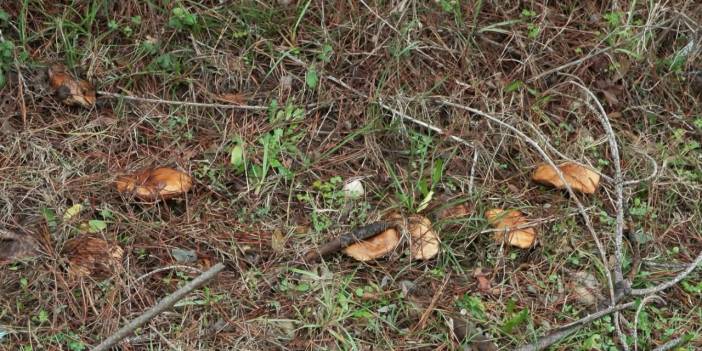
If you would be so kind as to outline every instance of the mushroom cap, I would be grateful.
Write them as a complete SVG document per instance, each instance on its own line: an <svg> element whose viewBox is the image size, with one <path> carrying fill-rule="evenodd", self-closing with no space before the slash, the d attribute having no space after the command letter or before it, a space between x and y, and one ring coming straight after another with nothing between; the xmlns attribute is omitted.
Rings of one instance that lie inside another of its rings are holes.
<svg viewBox="0 0 702 351"><path fill-rule="evenodd" d="M143 170L133 174L119 177L115 182L115 186L119 192L128 192L143 200L150 201L155 201L161 199L168 199L189 191L192 185L192 178L186 173L167 167L161 167L157 168Z"/></svg>
<svg viewBox="0 0 702 351"><path fill-rule="evenodd" d="M71 106L78 105L87 108L91 107L95 104L96 98L95 88L86 80L79 80L75 78L67 71L66 67L60 64L55 64L50 67L48 71L50 85L55 91L64 104Z"/></svg>
<svg viewBox="0 0 702 351"><path fill-rule="evenodd" d="M557 166L561 171L566 182L563 182L554 168L547 164L542 164L537 167L532 175L532 180L538 183L551 186L560 189L566 189L566 183L574 190L586 194L595 194L600 180L600 175L592 170L578 164L571 162L567 162Z"/></svg>
<svg viewBox="0 0 702 351"><path fill-rule="evenodd" d="M414 259L423 260L427 260L432 258L438 254L440 245L439 237L433 229L431 221L426 217L419 215L414 215L408 218L408 228L411 238L410 251Z"/></svg>
<svg viewBox="0 0 702 351"><path fill-rule="evenodd" d="M393 251L397 247L400 242L400 235L394 228L390 228L370 238L353 244L343 249L344 253L359 261L368 261L382 257Z"/></svg>
<svg viewBox="0 0 702 351"><path fill-rule="evenodd" d="M492 209L485 212L485 215L491 225L496 229L503 229L503 231L497 232L495 238L499 241L505 241L510 245L525 249L530 248L535 242L537 234L535 228L531 227L515 229L510 228L522 226L529 223L521 211L515 210Z"/></svg>

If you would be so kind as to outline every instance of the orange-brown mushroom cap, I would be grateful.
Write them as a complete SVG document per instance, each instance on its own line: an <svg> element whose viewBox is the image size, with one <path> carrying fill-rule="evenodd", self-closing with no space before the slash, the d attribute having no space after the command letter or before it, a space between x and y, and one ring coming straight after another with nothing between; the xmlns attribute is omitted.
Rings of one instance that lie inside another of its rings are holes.
<svg viewBox="0 0 702 351"><path fill-rule="evenodd" d="M400 235L394 228L390 228L370 238L353 244L345 248L343 252L357 260L362 261L368 261L382 257L393 251L400 242Z"/></svg>
<svg viewBox="0 0 702 351"><path fill-rule="evenodd" d="M159 167L159 168L143 170L131 175L121 176L115 182L115 186L119 192L130 193L141 199L148 201L155 201L161 199L168 199L189 191L192 185L192 178L186 173L167 167Z"/></svg>

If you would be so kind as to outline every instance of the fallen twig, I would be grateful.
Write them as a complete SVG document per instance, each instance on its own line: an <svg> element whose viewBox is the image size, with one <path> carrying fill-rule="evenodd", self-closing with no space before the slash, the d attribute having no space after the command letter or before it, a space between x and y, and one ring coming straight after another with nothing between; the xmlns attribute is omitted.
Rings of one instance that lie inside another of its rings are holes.
<svg viewBox="0 0 702 351"><path fill-rule="evenodd" d="M440 288L436 292L433 297L429 305L422 314L418 322L412 329L413 332L418 330L422 330L426 324L428 319L435 307L444 291L446 286L450 279L451 273L449 272L445 277Z"/></svg>
<svg viewBox="0 0 702 351"><path fill-rule="evenodd" d="M390 228L395 227L395 223L387 221L379 221L355 229L351 232L334 239L327 243L317 250L310 250L305 256L306 261L312 262L322 257L341 250L356 242L364 240L376 235Z"/></svg>
<svg viewBox="0 0 702 351"><path fill-rule="evenodd" d="M211 108L230 109L250 110L259 111L266 110L269 108L265 106L249 105L225 104L207 103L180 101L151 98L147 98L102 91L96 92L102 97L115 98L135 101L182 106L201 107Z"/></svg>
<svg viewBox="0 0 702 351"><path fill-rule="evenodd" d="M642 299L635 313L634 319L633 332L634 351L638 351L638 327L640 315L643 309L648 302L654 300L658 300L661 304L665 304L665 300L660 297L656 295L649 295Z"/></svg>
<svg viewBox="0 0 702 351"><path fill-rule="evenodd" d="M666 343L655 348L653 351L667 351L672 349L689 340L691 338L687 335L679 337L678 337L667 342Z"/></svg>
<svg viewBox="0 0 702 351"><path fill-rule="evenodd" d="M578 320L560 327L553 332L541 338L535 342L527 345L522 346L516 349L516 351L533 351L542 350L556 343L584 326L609 314L633 307L635 304L633 301L628 303L622 304L607 308L589 315Z"/></svg>
<svg viewBox="0 0 702 351"><path fill-rule="evenodd" d="M702 252L700 252L694 261L689 264L685 270L681 272L671 280L660 284L654 287L642 289L632 289L630 293L631 295L636 296L655 294L663 290L670 288L678 283L686 277L693 271L702 263Z"/></svg>
<svg viewBox="0 0 702 351"><path fill-rule="evenodd" d="M595 102L597 109L592 108L588 102L587 104L599 118L607 137L615 171L614 178L615 198L616 218L614 243L615 249L614 251L615 261L613 269L614 273L614 279L615 297L612 304L625 296L629 292L631 283L624 279L623 271L623 256L624 208L624 197L623 192L624 182L621 167L618 144L610 122L604 109L597 97L585 86L574 80L567 81L580 88ZM625 351L629 350L628 346L619 322L619 313L615 311L614 318L614 324L616 333L620 340L620 344Z"/></svg>
<svg viewBox="0 0 702 351"><path fill-rule="evenodd" d="M120 329L93 349L93 351L104 351L109 349L135 330L162 312L170 308L176 303L182 299L191 292L215 277L218 273L222 271L225 267L222 263L218 263L211 268L194 279L187 284L163 299L159 303L136 318Z"/></svg>

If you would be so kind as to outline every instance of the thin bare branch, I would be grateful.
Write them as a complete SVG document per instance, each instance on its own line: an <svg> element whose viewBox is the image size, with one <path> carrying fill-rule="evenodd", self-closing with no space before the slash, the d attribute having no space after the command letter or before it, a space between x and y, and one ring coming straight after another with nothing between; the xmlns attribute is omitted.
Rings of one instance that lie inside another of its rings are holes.
<svg viewBox="0 0 702 351"><path fill-rule="evenodd" d="M210 108L231 109L261 111L265 111L269 108L265 106L249 105L223 104L180 101L140 97L102 91L96 92L102 97L114 98L135 101L181 106L200 107Z"/></svg>
<svg viewBox="0 0 702 351"><path fill-rule="evenodd" d="M135 330L149 321L157 315L170 308L194 290L201 286L213 278L226 267L221 263L218 263L211 268L159 302L159 303L136 318L120 329L93 349L93 351L107 351Z"/></svg>
<svg viewBox="0 0 702 351"><path fill-rule="evenodd" d="M669 288L675 285L681 281L686 277L699 266L702 261L702 252L700 252L694 261L689 264L685 270L681 272L669 281L660 284L654 287L642 289L631 289L631 295L636 296L655 294L659 292Z"/></svg>
<svg viewBox="0 0 702 351"><path fill-rule="evenodd" d="M549 334L532 343L516 349L516 351L535 351L542 350L556 343L581 328L592 322L612 313L618 312L632 307L636 304L633 302L623 304L617 305L604 309L561 327Z"/></svg>

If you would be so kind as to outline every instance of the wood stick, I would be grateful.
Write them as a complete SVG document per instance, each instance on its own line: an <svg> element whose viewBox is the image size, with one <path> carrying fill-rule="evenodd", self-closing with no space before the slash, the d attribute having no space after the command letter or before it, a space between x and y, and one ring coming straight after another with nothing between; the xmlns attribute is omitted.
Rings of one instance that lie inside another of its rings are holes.
<svg viewBox="0 0 702 351"><path fill-rule="evenodd" d="M395 227L395 223L386 221L379 221L355 229L351 232L334 239L327 243L317 250L312 250L305 255L305 261L315 261L320 258L329 254L337 252L356 242L364 240L374 236L390 228Z"/></svg>
<svg viewBox="0 0 702 351"><path fill-rule="evenodd" d="M225 104L182 101L169 100L154 98L147 98L135 96L121 94L104 91L98 91L99 97L114 98L135 101L182 106L201 107L209 108L234 109L260 111L268 110L268 107L264 106L248 105Z"/></svg>
<svg viewBox="0 0 702 351"><path fill-rule="evenodd" d="M104 351L108 350L135 330L149 321L157 315L170 308L192 291L196 289L215 277L219 273L226 267L221 263L219 263L214 266L191 281L162 300L156 305L139 316L113 334L93 349L93 351Z"/></svg>
<svg viewBox="0 0 702 351"><path fill-rule="evenodd" d="M628 303L612 306L589 315L567 325L560 327L551 333L539 339L533 343L519 347L515 351L537 351L545 349L561 340L581 328L596 320L597 320L609 314L617 312L634 306L635 302L630 302Z"/></svg>

